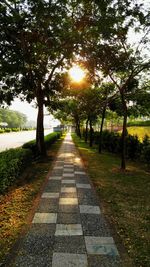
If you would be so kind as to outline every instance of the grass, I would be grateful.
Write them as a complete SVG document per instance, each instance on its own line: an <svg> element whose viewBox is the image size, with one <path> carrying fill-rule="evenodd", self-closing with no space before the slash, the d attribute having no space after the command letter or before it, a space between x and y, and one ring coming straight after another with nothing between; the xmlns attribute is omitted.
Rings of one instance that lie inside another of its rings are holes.
<svg viewBox="0 0 150 267"><path fill-rule="evenodd" d="M129 163L126 172L121 172L119 168L120 166L120 160L118 156L107 153L98 154L95 149L92 149L75 135L73 135L73 139L78 147L90 177L94 184L98 193L103 206L104 212L107 214L110 221L114 226L122 241L127 251L132 263L124 266L149 267L150 265L150 234L149 223L150 217L148 211L149 211L150 195L150 174L140 168L139 166L134 163Z"/></svg>
<svg viewBox="0 0 150 267"><path fill-rule="evenodd" d="M53 144L48 152L48 156L46 160L39 162L33 162L31 167L26 170L18 184L17 183L10 189L8 193L0 197L0 208L1 212L0 227L0 263L3 263L16 242L20 236L20 233L22 233L26 230L28 225L31 220L32 216L32 209L34 205L41 187L44 185L46 177L52 166L53 160L54 160L61 143L63 137L59 140L54 144Z"/></svg>
<svg viewBox="0 0 150 267"><path fill-rule="evenodd" d="M145 135L148 135L150 138L150 127L144 127L138 126L140 127L136 126L132 126L127 128L129 134L132 135L137 135L140 141L142 142Z"/></svg>

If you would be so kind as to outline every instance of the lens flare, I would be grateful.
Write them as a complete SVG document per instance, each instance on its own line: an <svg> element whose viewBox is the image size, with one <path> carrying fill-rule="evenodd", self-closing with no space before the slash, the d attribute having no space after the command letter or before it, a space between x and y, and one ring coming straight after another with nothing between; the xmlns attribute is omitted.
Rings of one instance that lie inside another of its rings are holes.
<svg viewBox="0 0 150 267"><path fill-rule="evenodd" d="M75 65L69 70L69 74L71 78L73 81L78 83L82 81L83 80L85 76L85 72L80 66L76 65Z"/></svg>

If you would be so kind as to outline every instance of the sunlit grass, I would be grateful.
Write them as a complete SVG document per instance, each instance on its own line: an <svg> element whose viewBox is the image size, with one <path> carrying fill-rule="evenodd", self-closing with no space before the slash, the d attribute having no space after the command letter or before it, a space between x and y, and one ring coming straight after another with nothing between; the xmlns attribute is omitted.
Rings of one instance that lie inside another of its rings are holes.
<svg viewBox="0 0 150 267"><path fill-rule="evenodd" d="M150 230L148 226L150 225L150 218L149 214L150 204L150 174L143 170L138 164L132 163L128 163L127 172L121 172L119 168L120 166L120 159L118 156L107 153L99 154L94 150L90 148L81 140L74 135L73 137L75 142L78 147L90 177L95 185L101 201L103 204L103 209L113 223L133 263L130 264L127 258L127 263L122 266L150 267L150 256L149 252L150 246Z"/></svg>
<svg viewBox="0 0 150 267"><path fill-rule="evenodd" d="M132 135L137 135L140 141L142 142L145 135L148 135L150 138L150 127L142 127L132 126L127 128L129 134Z"/></svg>

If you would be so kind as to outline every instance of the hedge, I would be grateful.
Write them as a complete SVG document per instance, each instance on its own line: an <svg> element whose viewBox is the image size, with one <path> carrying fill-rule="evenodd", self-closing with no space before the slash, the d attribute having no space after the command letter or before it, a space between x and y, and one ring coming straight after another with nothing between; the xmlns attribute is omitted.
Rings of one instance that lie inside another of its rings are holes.
<svg viewBox="0 0 150 267"><path fill-rule="evenodd" d="M54 132L49 134L44 137L44 141L47 149L48 148L49 148L51 144L52 144L58 139L59 139L62 134L61 132ZM31 149L34 155L37 155L38 153L38 151L36 145L36 140L32 140L26 143L22 146L24 148Z"/></svg>
<svg viewBox="0 0 150 267"><path fill-rule="evenodd" d="M135 160L137 159L145 163L150 167L150 138L147 136L145 136L145 137L142 143L141 143L136 135L134 136L132 136L128 134L126 138L126 155L128 159ZM104 130L102 134L102 148L112 153L120 154L121 152L121 136L120 134L115 132L111 132L107 130ZM94 143L97 144L98 144L99 140L99 134L100 133L96 132L94 134Z"/></svg>
<svg viewBox="0 0 150 267"><path fill-rule="evenodd" d="M24 169L26 167L29 165L32 159L32 151L28 149L18 148L16 149L10 149L0 153L0 193L2 193L6 191L8 187L12 185L14 181L18 179L21 173Z"/></svg>
<svg viewBox="0 0 150 267"><path fill-rule="evenodd" d="M0 193L4 193L8 188L10 186L19 178L23 170L32 162L33 158L37 152L36 146L36 142L37 141L33 140L29 142L24 144L22 148L10 149L0 153ZM60 137L62 133L60 131L59 133L55 132L48 135L44 137L45 143L47 148L53 143Z"/></svg>

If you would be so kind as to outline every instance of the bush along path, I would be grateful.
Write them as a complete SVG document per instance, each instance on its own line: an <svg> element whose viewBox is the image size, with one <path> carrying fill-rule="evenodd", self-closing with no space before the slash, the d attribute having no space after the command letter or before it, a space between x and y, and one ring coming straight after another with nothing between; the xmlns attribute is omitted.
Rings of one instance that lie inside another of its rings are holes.
<svg viewBox="0 0 150 267"><path fill-rule="evenodd" d="M16 258L11 266L22 267L32 266L40 267L44 266L61 267L69 267L73 266L80 267L97 267L101 266L110 267L119 267L121 264L119 253L109 227L99 206L99 201L91 183L83 167L81 160L71 139L70 134L67 134L58 154L55 164L48 181L44 189L32 220L31 226L21 245Z"/></svg>

